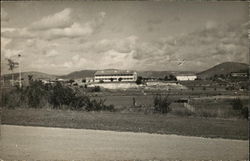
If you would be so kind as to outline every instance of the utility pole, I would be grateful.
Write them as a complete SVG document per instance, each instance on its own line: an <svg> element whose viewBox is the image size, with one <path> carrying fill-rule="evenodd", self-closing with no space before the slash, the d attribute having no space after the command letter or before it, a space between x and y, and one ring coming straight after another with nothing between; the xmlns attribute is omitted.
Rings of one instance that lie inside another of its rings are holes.
<svg viewBox="0 0 250 161"><path fill-rule="evenodd" d="M22 83L21 70L21 54L18 54L19 60L19 87L21 88L22 87Z"/></svg>

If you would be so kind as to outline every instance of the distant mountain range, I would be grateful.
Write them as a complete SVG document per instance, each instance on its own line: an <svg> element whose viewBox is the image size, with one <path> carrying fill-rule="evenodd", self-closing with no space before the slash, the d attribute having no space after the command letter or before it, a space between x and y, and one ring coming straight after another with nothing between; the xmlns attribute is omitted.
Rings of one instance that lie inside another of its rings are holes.
<svg viewBox="0 0 250 161"><path fill-rule="evenodd" d="M98 70L80 70L82 71L77 71L70 73L66 75L59 76L60 78L67 79L77 79L89 77L93 77L95 72Z"/></svg>
<svg viewBox="0 0 250 161"><path fill-rule="evenodd" d="M21 74L23 79L26 79L24 80L28 79L28 75L32 75L32 78L35 79L40 79L38 78L47 79L53 79L58 78L58 76L44 73L40 72L30 71L32 72L22 72ZM5 81L6 80L12 79L12 74L5 74L4 77ZM14 75L13 73L14 79L18 79L19 77L19 73L14 73Z"/></svg>
<svg viewBox="0 0 250 161"><path fill-rule="evenodd" d="M224 74L228 74L232 72L247 72L248 70L248 65L243 63L231 62L225 62L199 73L196 73L198 77L203 79L213 77L216 73L217 75ZM87 77L93 77L95 72L98 70L80 70L82 71L77 71L64 75L59 75L61 76L54 75L38 72L24 72L23 71L22 76L24 79L28 79L28 75L32 75L34 79L40 78L47 79L54 79L58 78L67 79L83 79ZM147 77L154 77L163 78L167 75L172 74L176 75L178 74L193 73L195 72L185 71L137 71L138 75L138 76ZM5 74L4 76L4 80L11 79L11 74ZM18 73L14 73L14 77L16 80L19 76L19 74Z"/></svg>
<svg viewBox="0 0 250 161"><path fill-rule="evenodd" d="M248 64L233 62L224 62L226 63L222 63L215 66L209 69L199 73L197 75L199 78L204 79L212 77L215 75L219 75L224 74L222 75L230 74L232 72L248 72L249 70L249 66Z"/></svg>
<svg viewBox="0 0 250 161"><path fill-rule="evenodd" d="M60 76L58 77L65 79L77 79L89 77L93 77L95 72L98 70L82 70L80 71L73 72L71 73L66 75ZM178 73L187 73L187 72L179 72L163 71L136 71L138 75L138 76L147 77L151 77L164 78L166 75ZM191 72L188 72L188 74L189 73Z"/></svg>

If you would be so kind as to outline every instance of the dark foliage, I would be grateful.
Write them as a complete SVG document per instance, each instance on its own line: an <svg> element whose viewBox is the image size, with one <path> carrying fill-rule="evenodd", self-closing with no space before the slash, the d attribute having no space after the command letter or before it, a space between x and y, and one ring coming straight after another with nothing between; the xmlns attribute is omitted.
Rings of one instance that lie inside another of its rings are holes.
<svg viewBox="0 0 250 161"><path fill-rule="evenodd" d="M234 110L241 110L243 107L242 101L238 98L237 98L233 100L231 104Z"/></svg>
<svg viewBox="0 0 250 161"><path fill-rule="evenodd" d="M139 76L136 81L136 84L140 85L141 83L142 85L142 78L143 77Z"/></svg>
<svg viewBox="0 0 250 161"><path fill-rule="evenodd" d="M237 98L233 100L231 104L234 110L240 111L241 115L246 119L248 119L249 114L249 110L248 107L243 107L243 105L242 101L238 98Z"/></svg>
<svg viewBox="0 0 250 161"><path fill-rule="evenodd" d="M157 113L158 112L165 114L171 111L170 105L171 103L168 97L168 95L166 96L156 95L154 98L154 109Z"/></svg>
<svg viewBox="0 0 250 161"><path fill-rule="evenodd" d="M114 111L114 105L105 105L105 100L92 100L87 96L81 93L76 89L65 86L58 82L54 85L48 84L44 84L40 81L31 81L30 86L19 88L14 89L8 92L5 92L2 98L2 105L8 107L8 108L23 107L38 108L42 108L50 105L54 108L59 109L65 108L73 110L99 111L103 110ZM100 91L100 86L93 89L96 91Z"/></svg>

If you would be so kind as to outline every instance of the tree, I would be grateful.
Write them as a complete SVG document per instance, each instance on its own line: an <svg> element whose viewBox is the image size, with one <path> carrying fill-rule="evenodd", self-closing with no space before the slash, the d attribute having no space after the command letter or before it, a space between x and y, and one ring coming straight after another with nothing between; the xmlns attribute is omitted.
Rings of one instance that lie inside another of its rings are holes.
<svg viewBox="0 0 250 161"><path fill-rule="evenodd" d="M113 82L114 78L110 78L110 81Z"/></svg>
<svg viewBox="0 0 250 161"><path fill-rule="evenodd" d="M140 76L138 77L137 78L136 83L137 85L142 84L142 77Z"/></svg>
<svg viewBox="0 0 250 161"><path fill-rule="evenodd" d="M121 82L122 80L122 78L119 78L118 81Z"/></svg>
<svg viewBox="0 0 250 161"><path fill-rule="evenodd" d="M28 75L28 80L31 81L33 80L33 75Z"/></svg>
<svg viewBox="0 0 250 161"><path fill-rule="evenodd" d="M221 74L220 73L220 78L225 79L225 75Z"/></svg>
<svg viewBox="0 0 250 161"><path fill-rule="evenodd" d="M176 81L177 80L175 76L172 74L169 75L169 80L173 80Z"/></svg>
<svg viewBox="0 0 250 161"><path fill-rule="evenodd" d="M68 82L72 85L72 83L76 82L72 79L71 78Z"/></svg>
<svg viewBox="0 0 250 161"><path fill-rule="evenodd" d="M165 81L169 80L169 76L167 74L164 78Z"/></svg>
<svg viewBox="0 0 250 161"><path fill-rule="evenodd" d="M12 61L14 60L8 59L7 58L9 69L12 73L12 86L14 86L14 76L13 72L16 67L17 69L17 67L19 63L17 62Z"/></svg>

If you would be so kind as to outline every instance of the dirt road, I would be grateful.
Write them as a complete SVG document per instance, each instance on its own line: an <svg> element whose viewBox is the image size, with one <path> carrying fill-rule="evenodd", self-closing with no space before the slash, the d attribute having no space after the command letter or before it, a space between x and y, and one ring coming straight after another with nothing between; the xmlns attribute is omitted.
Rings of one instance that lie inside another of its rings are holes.
<svg viewBox="0 0 250 161"><path fill-rule="evenodd" d="M223 139L211 139L196 137L191 137L172 135L163 135L142 133L122 132L78 129L50 128L40 127L1 125L0 158L4 160L56 160L243 160L248 159L248 141Z"/></svg>

